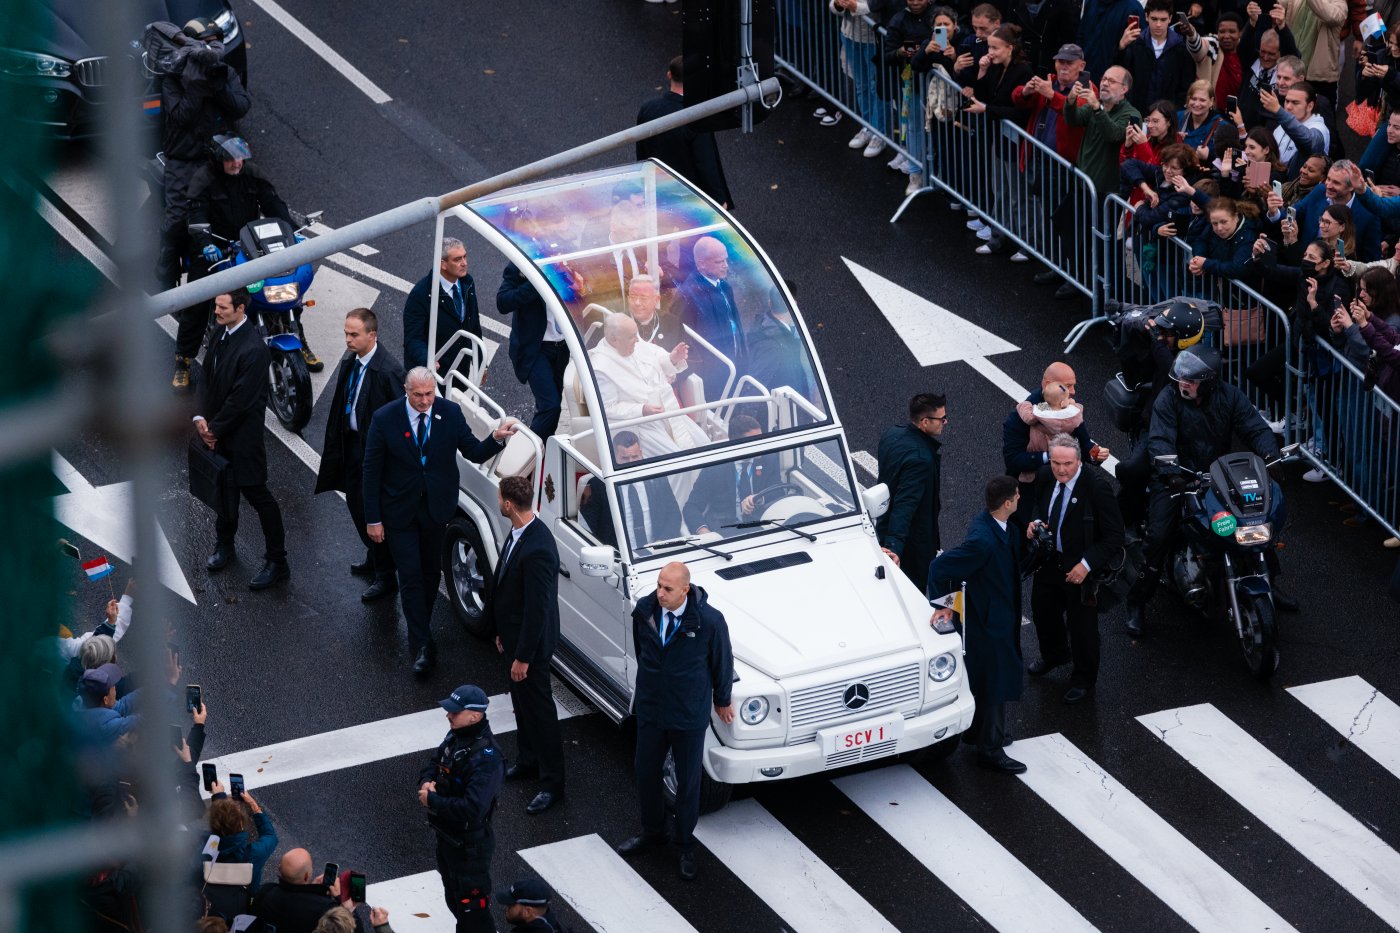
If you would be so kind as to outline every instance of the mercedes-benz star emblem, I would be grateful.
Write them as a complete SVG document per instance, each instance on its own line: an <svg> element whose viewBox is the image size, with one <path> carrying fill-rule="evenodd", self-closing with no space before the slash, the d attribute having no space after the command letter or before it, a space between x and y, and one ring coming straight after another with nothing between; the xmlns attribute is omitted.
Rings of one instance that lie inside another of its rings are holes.
<svg viewBox="0 0 1400 933"><path fill-rule="evenodd" d="M855 710L861 709L869 702L870 696L869 688L864 683L854 683L847 686L843 693L843 702L848 709Z"/></svg>

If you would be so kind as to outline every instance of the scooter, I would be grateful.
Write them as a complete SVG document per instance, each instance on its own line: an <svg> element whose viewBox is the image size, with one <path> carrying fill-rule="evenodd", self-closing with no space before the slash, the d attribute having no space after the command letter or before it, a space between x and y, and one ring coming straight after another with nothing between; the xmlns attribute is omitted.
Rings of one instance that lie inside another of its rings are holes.
<svg viewBox="0 0 1400 933"><path fill-rule="evenodd" d="M250 284L250 314L254 316L271 351L271 362L269 370L270 405L279 421L288 430L298 434L310 420L313 402L310 374L302 354L304 343L301 320L303 309L314 307L314 300L304 299L316 273L311 264L305 263L285 273ZM244 225L237 240L230 242L212 233L207 224L191 225L190 231L204 233L228 246L228 256L211 265L210 272L217 271L230 265L236 266L290 247L303 240L300 232L319 221L323 213L318 211L305 216L305 225L297 230L279 217L261 218Z"/></svg>
<svg viewBox="0 0 1400 933"><path fill-rule="evenodd" d="M1191 607L1216 618L1222 612L1233 622L1248 671L1259 681L1268 681L1278 664L1278 631L1266 552L1282 534L1287 515L1282 492L1269 476L1268 469L1293 458L1297 444L1283 448L1282 455L1269 464L1252 452L1230 453L1216 460L1206 472L1195 472L1180 465L1175 454L1155 457L1157 474L1166 478L1181 509L1180 536L1167 561L1169 586Z"/></svg>

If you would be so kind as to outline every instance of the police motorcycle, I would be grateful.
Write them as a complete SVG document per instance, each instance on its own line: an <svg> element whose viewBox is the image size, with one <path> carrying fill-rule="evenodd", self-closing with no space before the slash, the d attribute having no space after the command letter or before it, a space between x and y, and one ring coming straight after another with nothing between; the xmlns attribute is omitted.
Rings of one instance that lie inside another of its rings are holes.
<svg viewBox="0 0 1400 933"><path fill-rule="evenodd" d="M301 327L301 315L304 309L313 307L315 302L304 298L314 279L315 272L310 262L278 275L248 285L250 300L249 313L259 326L271 352L269 376L271 406L280 423L289 431L299 433L311 419L313 400L310 373L302 352L305 345ZM267 217L254 220L243 227L236 241L228 241L209 230L207 224L192 225L191 229L205 233L228 246L226 256L210 265L210 273L273 254L303 241L302 231L319 221L323 212L317 211L306 216L302 227L295 229L282 218Z"/></svg>

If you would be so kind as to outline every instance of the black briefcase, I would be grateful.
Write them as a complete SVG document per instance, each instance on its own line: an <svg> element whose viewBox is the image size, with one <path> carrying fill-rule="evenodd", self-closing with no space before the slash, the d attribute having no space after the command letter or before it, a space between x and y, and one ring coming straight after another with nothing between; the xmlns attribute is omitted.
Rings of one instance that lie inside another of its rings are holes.
<svg viewBox="0 0 1400 933"><path fill-rule="evenodd" d="M229 510L235 483L232 463L225 457L210 449L196 436L191 439L188 456L189 483L191 494L219 514L224 514Z"/></svg>

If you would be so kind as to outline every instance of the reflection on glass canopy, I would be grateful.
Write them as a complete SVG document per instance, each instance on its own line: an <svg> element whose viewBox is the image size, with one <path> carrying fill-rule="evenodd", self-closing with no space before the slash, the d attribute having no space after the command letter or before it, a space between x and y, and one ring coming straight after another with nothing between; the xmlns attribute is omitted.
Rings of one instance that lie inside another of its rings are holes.
<svg viewBox="0 0 1400 933"><path fill-rule="evenodd" d="M573 361L581 379L592 377L603 409L603 426L614 444L623 431L641 448L641 462L728 442L733 436L774 433L828 421L830 409L797 316L758 253L720 210L662 165L648 162L519 187L472 203L468 207L510 239L544 275L566 311L587 354L587 365ZM574 423L575 433L589 425Z"/></svg>

